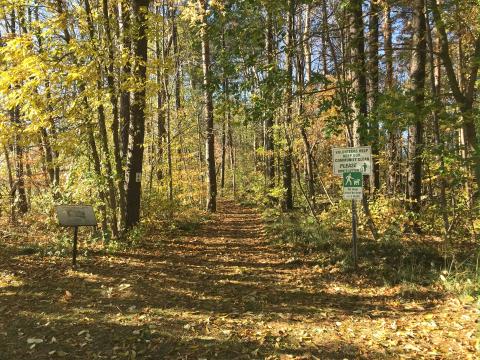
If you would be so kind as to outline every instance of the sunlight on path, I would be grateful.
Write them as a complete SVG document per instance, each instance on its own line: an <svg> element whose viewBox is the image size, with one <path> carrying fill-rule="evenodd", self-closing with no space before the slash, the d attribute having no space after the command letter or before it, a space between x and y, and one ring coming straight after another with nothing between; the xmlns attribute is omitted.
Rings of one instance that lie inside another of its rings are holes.
<svg viewBox="0 0 480 360"><path fill-rule="evenodd" d="M48 359L55 357L74 359L353 359L441 358L462 359L474 358L475 320L478 315L473 306L420 290L405 297L400 287L381 287L369 285L348 274L330 273L305 261L291 262L290 248L271 245L265 235L261 219L253 210L226 201L219 203L219 212L192 234L185 234L169 239L153 236L142 249L82 260L82 267L77 271L71 271L65 258L32 257L2 258L3 281L0 285L0 310L3 318L0 324L0 359Z"/></svg>

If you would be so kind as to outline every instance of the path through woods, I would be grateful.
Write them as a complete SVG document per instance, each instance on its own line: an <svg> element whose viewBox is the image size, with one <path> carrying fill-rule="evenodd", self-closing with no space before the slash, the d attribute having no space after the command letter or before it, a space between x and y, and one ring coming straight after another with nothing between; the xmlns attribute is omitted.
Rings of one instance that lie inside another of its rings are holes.
<svg viewBox="0 0 480 360"><path fill-rule="evenodd" d="M154 234L146 240L141 249L108 255L96 254L79 260L81 267L76 271L71 270L67 258L18 253L14 246L7 246L0 255L0 359L215 359L394 359L398 358L457 359L474 358L475 320L478 315L473 304L463 303L452 297L420 287L407 293L400 287L378 286L361 275L347 274L335 268L320 268L309 257L293 256L289 248L272 245L265 235L260 217L253 210L225 201L219 204L219 213L196 230L169 238Z"/></svg>

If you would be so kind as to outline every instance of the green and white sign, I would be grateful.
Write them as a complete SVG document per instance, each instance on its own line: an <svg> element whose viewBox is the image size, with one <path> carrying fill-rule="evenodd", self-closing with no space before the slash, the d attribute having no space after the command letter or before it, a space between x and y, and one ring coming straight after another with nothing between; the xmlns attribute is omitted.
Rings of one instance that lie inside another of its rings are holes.
<svg viewBox="0 0 480 360"><path fill-rule="evenodd" d="M372 161L371 146L360 146L359 147L337 148L332 148L333 160L333 171L334 175L338 176L342 176L343 172L353 172L358 171L365 175L372 175Z"/></svg>
<svg viewBox="0 0 480 360"><path fill-rule="evenodd" d="M356 171L350 172L343 172L343 190L344 188L343 198L346 200L361 200L363 196L363 176L362 172Z"/></svg>

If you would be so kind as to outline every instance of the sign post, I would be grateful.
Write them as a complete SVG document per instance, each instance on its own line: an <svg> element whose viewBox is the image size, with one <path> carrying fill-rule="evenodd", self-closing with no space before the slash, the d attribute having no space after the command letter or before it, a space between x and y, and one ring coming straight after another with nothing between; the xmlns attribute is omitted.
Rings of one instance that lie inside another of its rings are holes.
<svg viewBox="0 0 480 360"><path fill-rule="evenodd" d="M358 171L348 172L343 172L343 187L344 191L343 196L345 200L351 200L352 212L352 248L353 264L355 269L357 266L357 260L358 256L357 249L357 213L356 200L361 200L363 197L363 174Z"/></svg>
<svg viewBox="0 0 480 360"><path fill-rule="evenodd" d="M73 246L72 253L72 264L75 268L76 264L77 251L78 235L78 226L97 226L96 218L92 206L78 205L60 205L56 206L56 210L58 221L61 226L70 227L74 228Z"/></svg>
<svg viewBox="0 0 480 360"><path fill-rule="evenodd" d="M357 236L357 215L356 202L355 200L351 200L352 208L352 249L353 263L355 270L357 267L357 261L358 257L357 246L358 241Z"/></svg>
<svg viewBox="0 0 480 360"><path fill-rule="evenodd" d="M333 169L334 175L342 177L343 193L344 200L351 200L352 222L352 252L354 269L356 268L358 256L357 247L358 240L357 233L357 228L358 222L356 200L363 200L363 175L372 175L372 155L370 146L358 146L360 147L338 148L332 148L333 162Z"/></svg>
<svg viewBox="0 0 480 360"><path fill-rule="evenodd" d="M75 226L74 229L73 247L72 254L72 265L75 266L76 266L77 249L78 235L78 226Z"/></svg>

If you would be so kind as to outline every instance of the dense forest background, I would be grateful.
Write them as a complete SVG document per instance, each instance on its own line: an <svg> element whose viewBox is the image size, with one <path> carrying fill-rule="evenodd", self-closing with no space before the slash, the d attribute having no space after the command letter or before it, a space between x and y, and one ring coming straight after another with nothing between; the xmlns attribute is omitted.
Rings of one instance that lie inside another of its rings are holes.
<svg viewBox="0 0 480 360"><path fill-rule="evenodd" d="M479 5L474 1L294 1L227 0L219 1L2 0L0 7L0 114L2 215L14 223L30 217L53 225L54 203L85 203L95 205L104 240L123 238L128 230L159 219L171 219L188 207L215 211L217 196L231 196L263 206L277 216L294 210L310 223L333 227L349 221L349 203L341 200L340 180L332 175L331 150L336 146L371 145L374 157L374 173L368 180L362 205L361 224L375 239L407 233L435 235L450 247L475 239L480 225L478 217L478 182L480 178L480 158L478 142L478 69L480 62Z"/></svg>

